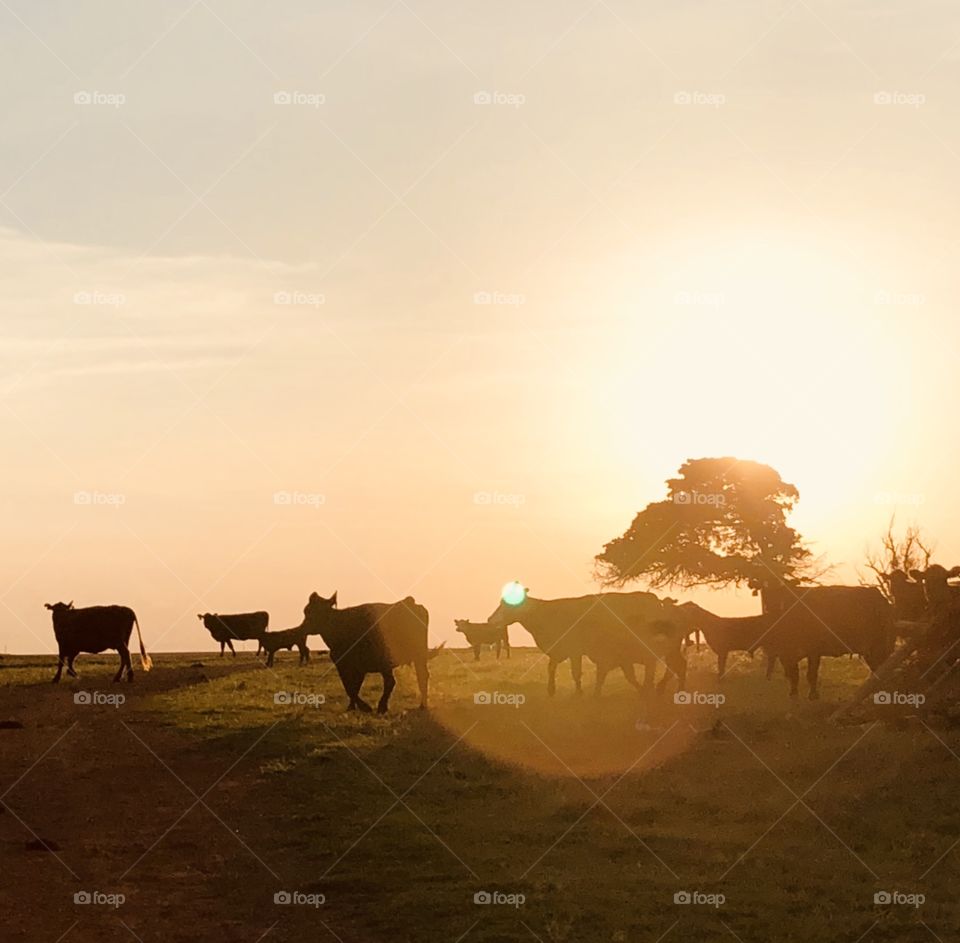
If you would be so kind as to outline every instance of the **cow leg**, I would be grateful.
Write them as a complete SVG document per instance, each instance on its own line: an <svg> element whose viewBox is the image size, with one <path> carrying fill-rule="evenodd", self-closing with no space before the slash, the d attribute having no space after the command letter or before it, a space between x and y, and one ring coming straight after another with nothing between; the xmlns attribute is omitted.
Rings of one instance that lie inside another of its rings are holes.
<svg viewBox="0 0 960 943"><path fill-rule="evenodd" d="M376 711L381 714L385 714L387 711L390 697L396 685L396 682L393 671L394 670L390 669L381 673L383 680L383 691Z"/></svg>
<svg viewBox="0 0 960 943"><path fill-rule="evenodd" d="M798 695L799 675L799 660L794 658L785 659L781 655L781 663L783 664L784 672L789 682L790 688L790 697L795 699Z"/></svg>
<svg viewBox="0 0 960 943"><path fill-rule="evenodd" d="M267 652L266 667L271 668L273 665L275 652L272 650L267 651L265 648Z"/></svg>
<svg viewBox="0 0 960 943"><path fill-rule="evenodd" d="M498 662L500 660L502 643L499 639L495 644L496 656Z"/></svg>
<svg viewBox="0 0 960 943"><path fill-rule="evenodd" d="M428 695L429 673L428 665L425 658L415 663L415 668L419 690L420 690L421 700L419 705L420 709L426 709L428 704Z"/></svg>
<svg viewBox="0 0 960 943"><path fill-rule="evenodd" d="M506 656L509 660L511 656L511 649L509 639L506 635L503 641L503 643L506 650Z"/></svg>
<svg viewBox="0 0 960 943"><path fill-rule="evenodd" d="M630 662L624 662L620 667L627 682L639 691L642 689L636 675L634 665Z"/></svg>
<svg viewBox="0 0 960 943"><path fill-rule="evenodd" d="M78 678L78 674L74 668L74 661L76 657L76 654L70 654L67 659L67 674L71 677Z"/></svg>
<svg viewBox="0 0 960 943"><path fill-rule="evenodd" d="M58 654L58 663L56 673L52 679L52 683L57 683L60 681L64 664L64 654L61 650Z"/></svg>
<svg viewBox="0 0 960 943"><path fill-rule="evenodd" d="M682 651L679 648L674 652L667 656L667 667L676 679L679 691L685 690L686 684L686 675L687 665L685 657ZM666 680L666 674L664 680Z"/></svg>
<svg viewBox="0 0 960 943"><path fill-rule="evenodd" d="M372 708L359 696L365 674L354 669L342 669L337 668L349 700L347 711L358 710L365 712L371 712Z"/></svg>
<svg viewBox="0 0 960 943"><path fill-rule="evenodd" d="M571 658L571 669L575 686L576 693L582 696L582 656L578 655Z"/></svg>
<svg viewBox="0 0 960 943"><path fill-rule="evenodd" d="M220 645L221 646L220 657L222 658L224 657L225 647L225 642L221 640Z"/></svg>
<svg viewBox="0 0 960 943"><path fill-rule="evenodd" d="M810 700L815 700L819 699L818 684L818 676L820 661L820 656L814 656L810 655L807 660L807 679L809 687L809 691L808 696Z"/></svg>
<svg viewBox="0 0 960 943"><path fill-rule="evenodd" d="M601 693L602 687L606 677L610 669L606 664L597 663L596 675L595 680L594 696L599 697Z"/></svg>
<svg viewBox="0 0 960 943"><path fill-rule="evenodd" d="M718 679L722 681L726 673L726 669L728 652L724 650L718 653Z"/></svg>
<svg viewBox="0 0 960 943"><path fill-rule="evenodd" d="M648 657L643 661L644 669L644 676L643 691L647 693L652 692L654 685L657 664L656 660Z"/></svg>
<svg viewBox="0 0 960 943"><path fill-rule="evenodd" d="M309 662L309 649L306 643L298 644L299 656L299 665L302 666Z"/></svg>
<svg viewBox="0 0 960 943"><path fill-rule="evenodd" d="M478 643L473 646L474 656L474 660L479 662L480 658L480 651L481 647Z"/></svg>
<svg viewBox="0 0 960 943"><path fill-rule="evenodd" d="M226 643L232 653L233 657L236 657L236 652L232 644L232 640L227 639Z"/></svg>
<svg viewBox="0 0 960 943"><path fill-rule="evenodd" d="M548 661L548 675L547 690L548 696L555 696L556 682L557 661L551 656Z"/></svg>

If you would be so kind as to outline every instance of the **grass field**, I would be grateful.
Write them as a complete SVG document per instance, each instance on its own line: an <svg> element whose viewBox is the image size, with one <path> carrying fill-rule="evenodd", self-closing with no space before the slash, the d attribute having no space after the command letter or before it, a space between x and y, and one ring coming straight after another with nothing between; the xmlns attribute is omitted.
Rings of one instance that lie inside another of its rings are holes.
<svg viewBox="0 0 960 943"><path fill-rule="evenodd" d="M901 716L891 723L836 727L826 717L866 674L858 661L826 660L821 702L790 703L782 675L767 684L759 662L739 661L723 687L724 704L675 704L670 696L648 704L617 676L601 699L575 696L565 667L552 701L545 694L545 661L533 650L516 648L510 661L447 651L432 662L432 709L418 712L412 671L403 668L389 716L346 714L342 689L325 658L300 669L289 654L268 671L251 656L159 655L154 671L128 684L111 685L114 659L84 658L81 679L52 686L53 658L5 657L0 670L0 720L17 720L23 728L0 729L5 940L274 941L619 941L698 940L909 941L957 939L960 910L956 901L960 733ZM712 656L692 655L689 687L707 695L718 691ZM882 892L924 896L923 901L874 903ZM75 703L79 691L93 701L122 693L125 703ZM80 892L115 896L74 903ZM474 903L482 891L504 902ZM275 902L286 891L295 902Z"/></svg>

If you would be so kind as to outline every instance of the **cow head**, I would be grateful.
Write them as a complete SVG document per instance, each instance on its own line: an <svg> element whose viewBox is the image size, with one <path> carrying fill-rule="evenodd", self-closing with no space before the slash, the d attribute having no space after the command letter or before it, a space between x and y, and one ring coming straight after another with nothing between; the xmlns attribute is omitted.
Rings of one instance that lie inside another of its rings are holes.
<svg viewBox="0 0 960 943"><path fill-rule="evenodd" d="M530 601L529 589L525 588L519 583L515 581L506 585L502 591L500 604L494 612L487 619L488 624L504 627L508 626L520 620Z"/></svg>
<svg viewBox="0 0 960 943"><path fill-rule="evenodd" d="M73 609L73 601L68 603L58 602L53 604L47 603L45 604L45 608L56 614L57 613L64 612Z"/></svg>
<svg viewBox="0 0 960 943"><path fill-rule="evenodd" d="M951 602L951 593L947 580L960 576L960 566L955 566L949 570L938 564L933 564L924 571L916 570L911 570L910 575L913 579L922 584L928 605L933 609L945 605L949 606Z"/></svg>
<svg viewBox="0 0 960 943"><path fill-rule="evenodd" d="M335 591L330 598L321 597L317 592L312 592L304 609L304 616L306 621L315 621L324 617L337 608L337 592Z"/></svg>
<svg viewBox="0 0 960 943"><path fill-rule="evenodd" d="M460 633L466 633L470 625L469 620L455 619L454 623L456 627L456 631Z"/></svg>

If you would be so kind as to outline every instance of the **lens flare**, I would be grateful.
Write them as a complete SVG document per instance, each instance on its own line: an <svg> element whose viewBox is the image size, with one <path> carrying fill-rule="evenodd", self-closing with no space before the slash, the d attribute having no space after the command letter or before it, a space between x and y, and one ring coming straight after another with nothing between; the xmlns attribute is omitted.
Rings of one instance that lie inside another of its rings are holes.
<svg viewBox="0 0 960 943"><path fill-rule="evenodd" d="M501 594L501 598L506 604L515 606L520 604L526 599L526 590L520 582L516 581L512 581L504 585Z"/></svg>

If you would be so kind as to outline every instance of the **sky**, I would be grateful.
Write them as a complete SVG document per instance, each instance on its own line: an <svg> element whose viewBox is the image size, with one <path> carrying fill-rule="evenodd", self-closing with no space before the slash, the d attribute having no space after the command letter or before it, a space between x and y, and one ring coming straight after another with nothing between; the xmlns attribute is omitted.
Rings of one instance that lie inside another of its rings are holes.
<svg viewBox="0 0 960 943"><path fill-rule="evenodd" d="M771 463L802 495L792 522L848 583L891 516L921 525L947 565L960 554L952 409L957 400L956 166L960 151L960 24L948 2L528 2L404 0L268 4L203 0L148 4L6 0L0 9L0 377L4 540L0 546L0 651L52 652L53 638L44 602L125 603L137 610L149 650L210 649L196 613L269 609L272 629L298 625L309 592L338 593L342 605L414 595L430 609L432 643L454 638L453 618L486 619L504 582L519 578L540 598L596 591L592 559L691 457L729 455ZM704 592L691 596L724 614L755 612L754 598Z"/></svg>

